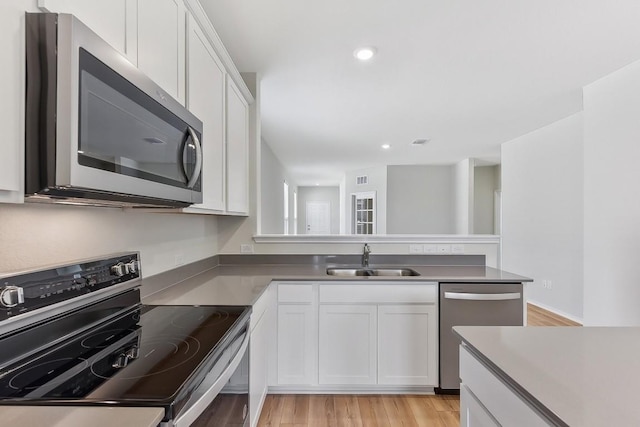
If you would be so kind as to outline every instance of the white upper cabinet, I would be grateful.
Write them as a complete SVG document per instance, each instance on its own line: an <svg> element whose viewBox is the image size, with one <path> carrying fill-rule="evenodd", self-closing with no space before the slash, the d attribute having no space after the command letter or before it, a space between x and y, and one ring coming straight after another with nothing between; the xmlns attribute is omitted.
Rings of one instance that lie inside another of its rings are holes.
<svg viewBox="0 0 640 427"><path fill-rule="evenodd" d="M236 214L247 214L249 209L248 184L249 186L248 167L249 161L248 157L249 147L249 114L247 102L237 86L231 79L227 78L226 114L227 158L227 211Z"/></svg>
<svg viewBox="0 0 640 427"><path fill-rule="evenodd" d="M203 163L202 183L203 191L203 202L184 210L188 212L199 212L206 210L222 212L225 208L225 163L224 140L225 135L224 116L225 69L207 39L205 35L189 13L187 28L187 108L203 122L203 137L202 141Z"/></svg>
<svg viewBox="0 0 640 427"><path fill-rule="evenodd" d="M184 104L185 100L185 36L186 14L183 0L137 0L138 8L137 36L138 48L138 68L146 74L178 101Z"/></svg>
<svg viewBox="0 0 640 427"><path fill-rule="evenodd" d="M136 33L138 4L141 0L39 0L38 5L41 10L58 13L69 13L74 15L116 49L125 55L133 64L137 64L137 50Z"/></svg>

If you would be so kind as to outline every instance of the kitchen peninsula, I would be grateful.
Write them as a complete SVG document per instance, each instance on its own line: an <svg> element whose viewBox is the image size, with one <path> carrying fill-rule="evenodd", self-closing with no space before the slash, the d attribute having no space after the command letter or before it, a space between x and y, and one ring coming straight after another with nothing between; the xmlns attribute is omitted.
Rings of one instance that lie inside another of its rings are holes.
<svg viewBox="0 0 640 427"><path fill-rule="evenodd" d="M635 387L640 380L640 327L537 327L533 328L505 327L460 326L453 329L462 338L461 361L461 425L465 426L481 420L487 425L550 425L567 426L640 425L640 408L637 404Z"/></svg>

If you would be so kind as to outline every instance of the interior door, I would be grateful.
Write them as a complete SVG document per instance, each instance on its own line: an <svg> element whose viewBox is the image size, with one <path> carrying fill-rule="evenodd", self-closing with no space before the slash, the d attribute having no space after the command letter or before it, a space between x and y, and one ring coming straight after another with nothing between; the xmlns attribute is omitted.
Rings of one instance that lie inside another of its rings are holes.
<svg viewBox="0 0 640 427"><path fill-rule="evenodd" d="M323 235L330 234L330 202L326 201L310 201L306 203L306 234L319 234Z"/></svg>

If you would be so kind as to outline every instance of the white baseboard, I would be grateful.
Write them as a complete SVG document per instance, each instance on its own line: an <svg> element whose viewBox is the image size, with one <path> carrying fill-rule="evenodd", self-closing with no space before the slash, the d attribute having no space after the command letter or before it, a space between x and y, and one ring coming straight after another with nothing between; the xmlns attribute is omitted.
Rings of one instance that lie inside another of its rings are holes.
<svg viewBox="0 0 640 427"><path fill-rule="evenodd" d="M538 302L530 300L526 302L535 306L551 312L560 316L561 316L578 323L582 325L583 323L583 319L561 311L554 308Z"/></svg>
<svg viewBox="0 0 640 427"><path fill-rule="evenodd" d="M424 394L426 395L435 394L433 387L421 386L381 386L377 385L363 386L330 386L326 385L320 386L269 386L268 391L269 394Z"/></svg>

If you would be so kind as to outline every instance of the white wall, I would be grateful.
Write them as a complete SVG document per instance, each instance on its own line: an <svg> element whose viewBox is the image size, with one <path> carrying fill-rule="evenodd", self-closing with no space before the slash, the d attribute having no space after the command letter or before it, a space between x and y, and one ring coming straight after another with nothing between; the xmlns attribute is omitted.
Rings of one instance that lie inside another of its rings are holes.
<svg viewBox="0 0 640 427"><path fill-rule="evenodd" d="M473 229L474 234L494 234L494 194L496 190L500 189L499 178L500 170L500 166L476 166L474 169L474 184L473 197L474 201L473 216L473 220L474 224Z"/></svg>
<svg viewBox="0 0 640 427"><path fill-rule="evenodd" d="M636 62L585 87L584 92L585 130L584 151L585 183L584 202L585 211L584 222L584 319L586 325L640 325L640 169L638 160L640 156L640 62Z"/></svg>
<svg viewBox="0 0 640 427"><path fill-rule="evenodd" d="M261 231L264 234L284 234L284 199L283 184L285 180L288 182L290 193L294 190L294 183L289 180L284 168L267 143L262 140L261 147ZM292 209L292 199L289 204ZM291 213L290 218L294 218Z"/></svg>
<svg viewBox="0 0 640 427"><path fill-rule="evenodd" d="M582 114L576 114L502 145L502 268L535 279L534 283L526 285L528 298L533 302L578 319L583 318L583 209ZM543 288L542 280L551 280L552 289Z"/></svg>
<svg viewBox="0 0 640 427"><path fill-rule="evenodd" d="M454 198L455 234L473 234L473 182L474 176L473 171L474 163L473 159L466 159L455 164L453 169L454 191Z"/></svg>
<svg viewBox="0 0 640 427"><path fill-rule="evenodd" d="M206 215L151 213L117 209L38 204L19 205L0 205L0 274L15 271L61 263L123 251L140 251L144 278L174 268L176 264L176 255L186 264L218 254L218 228L216 216Z"/></svg>
<svg viewBox="0 0 640 427"><path fill-rule="evenodd" d="M404 165L402 166L387 166L387 234L454 234L453 195L452 168L448 166Z"/></svg>
<svg viewBox="0 0 640 427"><path fill-rule="evenodd" d="M329 202L330 206L330 234L340 234L340 187L309 186L298 186L298 221L297 234L306 234L306 203L314 201L323 202Z"/></svg>
<svg viewBox="0 0 640 427"><path fill-rule="evenodd" d="M345 201L346 221L347 225L346 230L346 234L352 234L351 225L351 195L354 193L376 191L376 230L377 234L386 234L386 226L387 216L386 212L387 206L387 166L383 166L345 172ZM356 176L368 175L368 183L364 185L356 185Z"/></svg>

